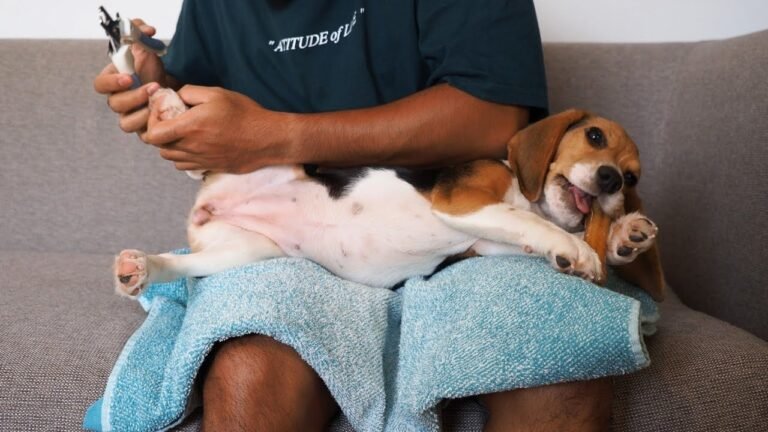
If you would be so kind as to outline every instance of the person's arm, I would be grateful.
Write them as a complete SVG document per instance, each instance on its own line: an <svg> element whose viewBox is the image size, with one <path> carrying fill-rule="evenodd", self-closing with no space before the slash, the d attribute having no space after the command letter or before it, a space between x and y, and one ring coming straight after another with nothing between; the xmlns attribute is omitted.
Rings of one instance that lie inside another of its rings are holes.
<svg viewBox="0 0 768 432"><path fill-rule="evenodd" d="M300 162L340 166L366 164L371 165L410 166L445 165L483 158L502 158L506 156L506 144L516 131L528 124L528 109L520 107L505 105L484 101L447 84L439 84L400 100L373 108L346 111L295 116L291 145L291 158Z"/></svg>
<svg viewBox="0 0 768 432"><path fill-rule="evenodd" d="M152 122L144 140L160 148L161 156L175 163L177 168L183 170L207 170L238 173L248 172L269 165L309 163L330 166L382 165L395 166L436 166L483 158L503 158L506 154L506 143L515 132L528 123L528 109L484 101L446 84L440 84L397 101L372 108L313 114L294 114L269 111L243 95L218 88L188 86L180 89L180 96L193 108L173 120Z"/></svg>

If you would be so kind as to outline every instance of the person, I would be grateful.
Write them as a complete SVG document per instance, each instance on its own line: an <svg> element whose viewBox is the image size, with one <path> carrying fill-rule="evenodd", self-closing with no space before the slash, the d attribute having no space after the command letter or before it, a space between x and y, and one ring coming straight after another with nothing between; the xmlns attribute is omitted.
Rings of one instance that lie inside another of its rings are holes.
<svg viewBox="0 0 768 432"><path fill-rule="evenodd" d="M413 167L442 166L483 158L505 158L507 142L514 133L547 112L546 87L538 26L532 0L433 1L297 0L237 1L185 0L168 54L162 59L133 46L137 70L144 85L131 90L132 79L108 64L93 82L96 91L107 96L108 104L119 116L120 129L136 134L179 170L207 170L240 174L277 164L309 164L340 167L377 165ZM339 409L321 379L292 348L263 335L251 335L225 341L214 351L203 384L203 430L323 431ZM612 395L609 379L508 391L480 397L490 413L486 431L582 431L607 429ZM148 126L148 96L161 86L174 88L191 109L177 118ZM156 30L139 19L134 21L149 36Z"/></svg>

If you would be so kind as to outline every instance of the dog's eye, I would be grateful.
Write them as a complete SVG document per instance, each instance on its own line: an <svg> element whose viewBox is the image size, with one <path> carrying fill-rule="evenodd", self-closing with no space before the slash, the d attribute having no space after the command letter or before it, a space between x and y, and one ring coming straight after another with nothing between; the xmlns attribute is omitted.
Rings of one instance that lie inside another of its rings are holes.
<svg viewBox="0 0 768 432"><path fill-rule="evenodd" d="M638 178L637 177L634 173L630 172L626 172L625 174L624 172L624 182L626 186L631 187L635 186L638 182Z"/></svg>
<svg viewBox="0 0 768 432"><path fill-rule="evenodd" d="M605 138L601 129L597 127L590 127L585 130L585 134L591 146L598 148L604 148L606 145Z"/></svg>

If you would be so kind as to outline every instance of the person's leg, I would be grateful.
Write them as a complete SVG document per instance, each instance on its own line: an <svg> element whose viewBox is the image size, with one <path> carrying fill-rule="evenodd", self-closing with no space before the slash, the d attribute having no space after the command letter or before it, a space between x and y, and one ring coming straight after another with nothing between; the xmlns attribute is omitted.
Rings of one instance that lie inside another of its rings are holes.
<svg viewBox="0 0 768 432"><path fill-rule="evenodd" d="M210 432L229 431L324 431L337 412L338 407L321 379L300 357L292 348L266 336L251 335L229 340L221 344L213 353L203 380L203 413L202 430Z"/></svg>
<svg viewBox="0 0 768 432"><path fill-rule="evenodd" d="M480 396L480 401L488 408L490 416L484 430L486 432L587 432L608 431L609 427L612 400L613 396L611 378L605 378L596 380L564 383L526 389L521 389Z"/></svg>

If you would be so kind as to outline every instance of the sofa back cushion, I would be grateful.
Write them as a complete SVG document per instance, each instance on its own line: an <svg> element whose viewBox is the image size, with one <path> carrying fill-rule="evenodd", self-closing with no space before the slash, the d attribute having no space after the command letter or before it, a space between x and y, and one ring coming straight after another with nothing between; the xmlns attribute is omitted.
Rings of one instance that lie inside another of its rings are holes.
<svg viewBox="0 0 768 432"><path fill-rule="evenodd" d="M94 93L92 80L108 62L106 41L1 40L0 45L0 75L3 84L0 96L0 229L0 249L40 251L75 251L89 253L115 253L128 246L158 252L185 245L185 220L198 184L158 157L156 152L133 135L123 133L118 126L118 117L106 106L106 97Z"/></svg>

